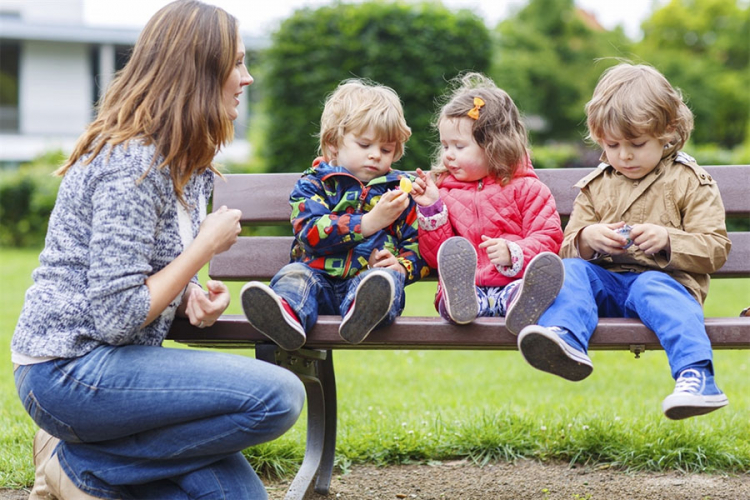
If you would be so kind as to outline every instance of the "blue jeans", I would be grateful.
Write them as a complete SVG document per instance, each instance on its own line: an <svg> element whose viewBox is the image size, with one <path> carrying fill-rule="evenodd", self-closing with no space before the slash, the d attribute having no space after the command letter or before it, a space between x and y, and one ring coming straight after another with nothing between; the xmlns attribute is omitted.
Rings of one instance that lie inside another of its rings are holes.
<svg viewBox="0 0 750 500"><path fill-rule="evenodd" d="M291 306L306 331L310 331L317 321L318 314L346 316L353 301L357 286L367 274L371 273L374 269L364 271L352 278L346 279L334 278L322 271L314 269L302 263L290 263L283 267L270 282L270 287ZM378 269L389 273L393 279L395 287L395 299L390 311L378 326L385 326L390 324L402 313L405 303L405 276L399 272L383 268Z"/></svg>
<svg viewBox="0 0 750 500"><path fill-rule="evenodd" d="M565 270L564 284L556 299L538 321L541 326L557 326L567 328L585 351L600 317L614 317L637 318L656 334L667 355L673 376L676 380L681 369L689 365L706 361L712 363L712 349L705 328L702 307L686 288L668 274L658 271L615 273L581 259L563 259Z"/></svg>
<svg viewBox="0 0 750 500"><path fill-rule="evenodd" d="M102 346L79 358L59 359L39 364L21 366L15 372L17 390L26 410L40 427L61 440L56 452L63 470L81 490L99 498L174 499L212 498L263 499L268 497L264 486L241 453L245 448L277 438L295 423L302 409L305 393L301 382L291 371L257 360L225 353L131 345L122 347Z"/></svg>

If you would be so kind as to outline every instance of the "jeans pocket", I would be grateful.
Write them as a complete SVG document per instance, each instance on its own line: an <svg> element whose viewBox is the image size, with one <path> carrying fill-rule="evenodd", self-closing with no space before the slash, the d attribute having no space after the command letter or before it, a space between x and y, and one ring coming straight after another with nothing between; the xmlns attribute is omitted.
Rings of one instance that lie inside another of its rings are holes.
<svg viewBox="0 0 750 500"><path fill-rule="evenodd" d="M45 410L39 402L31 390L27 395L23 402L24 407L33 420L38 426L46 431L53 436L63 441L73 443L81 443L82 441L75 432L72 427L58 419Z"/></svg>

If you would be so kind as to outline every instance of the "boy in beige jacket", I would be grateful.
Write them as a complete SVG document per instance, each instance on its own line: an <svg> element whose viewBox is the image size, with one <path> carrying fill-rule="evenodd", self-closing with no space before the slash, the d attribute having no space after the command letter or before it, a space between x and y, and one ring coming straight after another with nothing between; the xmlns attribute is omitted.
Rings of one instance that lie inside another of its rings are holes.
<svg viewBox="0 0 750 500"><path fill-rule="evenodd" d="M537 324L524 327L519 334L518 347L525 359L535 368L575 381L584 379L594 370L587 353L587 345L600 317L638 318L657 335L667 355L676 384L674 392L663 401L662 408L667 418L682 419L707 413L727 405L727 397L715 386L711 345L705 330L702 306L708 291L709 275L725 264L731 244L726 232L724 207L715 180L690 157L679 151L690 135L694 118L679 94L655 68L643 65L620 64L604 72L586 109L589 137L603 148L602 164L575 186L581 189L566 229L561 254L564 258L565 281L554 303L542 315Z"/></svg>

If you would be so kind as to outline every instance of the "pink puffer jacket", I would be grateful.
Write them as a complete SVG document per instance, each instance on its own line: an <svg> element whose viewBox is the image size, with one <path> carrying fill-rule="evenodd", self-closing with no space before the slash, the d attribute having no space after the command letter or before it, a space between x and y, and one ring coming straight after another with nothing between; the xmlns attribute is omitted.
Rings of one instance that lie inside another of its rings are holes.
<svg viewBox="0 0 750 500"><path fill-rule="evenodd" d="M420 224L419 233L419 245L421 254L431 268L437 268L437 252L442 242L453 236L463 236L473 244L478 254L478 264L476 284L480 286L503 286L522 277L528 262L540 252L548 251L558 253L563 237L561 223L554 199L548 187L540 181L529 160L525 168L521 169L507 186L503 186L490 176L474 182L462 182L449 175L439 184L440 198L447 207L449 222L432 230L426 230ZM523 266L515 276L504 276L490 261L485 250L479 248L483 234L491 238L503 238L518 245L523 253Z"/></svg>

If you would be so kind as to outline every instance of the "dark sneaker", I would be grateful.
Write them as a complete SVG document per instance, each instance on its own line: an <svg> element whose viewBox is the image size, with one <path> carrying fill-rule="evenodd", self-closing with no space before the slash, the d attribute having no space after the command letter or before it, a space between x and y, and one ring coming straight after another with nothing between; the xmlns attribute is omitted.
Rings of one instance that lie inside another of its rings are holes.
<svg viewBox="0 0 750 500"><path fill-rule="evenodd" d="M507 309L505 320L506 329L516 336L527 326L536 324L540 317L555 300L563 284L565 272L562 261L556 254L549 252L543 252L534 257L527 266L519 288Z"/></svg>
<svg viewBox="0 0 750 500"><path fill-rule="evenodd" d="M245 315L249 322L253 327L285 350L293 351L302 347L306 340L305 330L289 305L268 286L259 282L248 282L241 290L240 294L242 307Z"/></svg>
<svg viewBox="0 0 750 500"><path fill-rule="evenodd" d="M713 377L706 368L690 368L682 371L677 378L674 392L666 397L662 403L663 412L669 419L678 420L701 415L714 411L728 404L728 398L716 385Z"/></svg>
<svg viewBox="0 0 750 500"><path fill-rule="evenodd" d="M339 335L349 343L356 344L361 343L382 320L386 317L394 302L395 286L393 279L387 272L375 270L369 273L363 278L356 289L354 301L345 315L339 328Z"/></svg>
<svg viewBox="0 0 750 500"><path fill-rule="evenodd" d="M472 322L477 316L479 309L475 285L475 279L477 264L477 254L472 244L463 237L450 237L440 247L437 255L439 279L443 293L443 298L446 311L451 319L458 324L466 324Z"/></svg>
<svg viewBox="0 0 750 500"><path fill-rule="evenodd" d="M571 381L580 381L589 376L593 370L593 365L589 357L582 351L574 347L563 339L569 335L565 330L555 327L548 328L537 325L529 325L522 330L518 337L518 348L526 361L535 368L561 377Z"/></svg>

